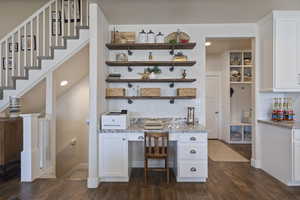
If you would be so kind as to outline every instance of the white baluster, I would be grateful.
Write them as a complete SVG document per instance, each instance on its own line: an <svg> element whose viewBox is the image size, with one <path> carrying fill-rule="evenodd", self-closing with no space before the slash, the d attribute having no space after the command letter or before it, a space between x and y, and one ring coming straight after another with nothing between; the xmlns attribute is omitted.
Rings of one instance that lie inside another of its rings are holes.
<svg viewBox="0 0 300 200"><path fill-rule="evenodd" d="M80 25L83 26L83 4L82 0L80 0Z"/></svg>
<svg viewBox="0 0 300 200"><path fill-rule="evenodd" d="M77 20L76 4L76 1L78 0L73 0L74 4L74 15L73 13L74 17L73 16L74 20L74 36L76 36L76 32Z"/></svg>
<svg viewBox="0 0 300 200"><path fill-rule="evenodd" d="M8 44L9 42L7 38L6 42L5 55L5 86L8 87L8 82L9 78L8 80L9 75L8 73L9 71L9 67L8 65L9 61L8 63L9 57L8 50L9 46Z"/></svg>
<svg viewBox="0 0 300 200"><path fill-rule="evenodd" d="M18 76L21 76L21 29L19 29L18 32L18 46L19 44L18 49Z"/></svg>
<svg viewBox="0 0 300 200"><path fill-rule="evenodd" d="M49 46L50 52L49 50L50 53L48 54L51 54L52 38L52 4L50 4L49 11Z"/></svg>
<svg viewBox="0 0 300 200"><path fill-rule="evenodd" d="M64 14L65 16L64 8L65 10L64 1L66 0L62 0L62 42L64 45L64 38L63 38L65 34L65 17Z"/></svg>
<svg viewBox="0 0 300 200"><path fill-rule="evenodd" d="M43 56L46 56L46 10L43 10Z"/></svg>
<svg viewBox="0 0 300 200"><path fill-rule="evenodd" d="M40 14L38 14L37 17L36 21L37 25L36 28L37 26L36 41L36 45L37 43L36 47L37 57L40 56L39 48L39 44L40 36L39 37L40 29L39 31L40 23Z"/></svg>
<svg viewBox="0 0 300 200"><path fill-rule="evenodd" d="M71 19L70 12L71 14L70 9L70 0L68 0L68 36L72 35L71 34L70 30L71 32Z"/></svg>
<svg viewBox="0 0 300 200"><path fill-rule="evenodd" d="M34 35L33 30L33 20L31 20L30 25L30 30L31 28L30 32L31 46L30 48L31 52L30 50L31 55L30 64L31 67L34 66L33 60L34 54L34 37L33 33Z"/></svg>
<svg viewBox="0 0 300 200"><path fill-rule="evenodd" d="M87 5L87 9L86 18L87 22L86 23L88 27L89 25L89 0L86 0Z"/></svg>
<svg viewBox="0 0 300 200"><path fill-rule="evenodd" d="M58 13L59 15L58 6L58 0L56 0L55 3L55 8L56 12L55 10L56 14L56 31L55 35L56 33L55 40L55 46L58 46L58 26L59 18L58 20L59 16Z"/></svg>
<svg viewBox="0 0 300 200"><path fill-rule="evenodd" d="M27 65L27 24L26 22L24 29L23 41L24 43L23 47L24 49L24 67L28 66Z"/></svg>
<svg viewBox="0 0 300 200"><path fill-rule="evenodd" d="M15 33L13 33L12 38L11 51L12 49L12 76L15 76L15 66L16 68L15 63L15 44L16 46L15 37Z"/></svg>

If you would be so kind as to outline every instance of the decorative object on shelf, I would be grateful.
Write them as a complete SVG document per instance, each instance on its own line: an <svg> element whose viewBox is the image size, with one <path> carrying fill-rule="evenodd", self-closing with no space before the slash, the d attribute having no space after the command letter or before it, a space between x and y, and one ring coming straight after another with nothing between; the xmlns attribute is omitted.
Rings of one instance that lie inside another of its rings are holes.
<svg viewBox="0 0 300 200"><path fill-rule="evenodd" d="M157 74L161 74L161 69L157 66L155 66L151 68L147 68L147 71L151 73Z"/></svg>
<svg viewBox="0 0 300 200"><path fill-rule="evenodd" d="M187 61L187 56L182 53L183 52L179 52L174 55L172 60L175 61Z"/></svg>
<svg viewBox="0 0 300 200"><path fill-rule="evenodd" d="M178 31L176 32L170 33L170 34L166 36L164 40L165 40L165 43L177 44L180 43L189 43L190 39L190 37L187 33Z"/></svg>
<svg viewBox="0 0 300 200"><path fill-rule="evenodd" d="M252 68L248 67L246 68L245 66L244 71L244 81L247 82L251 82L252 80Z"/></svg>
<svg viewBox="0 0 300 200"><path fill-rule="evenodd" d="M21 38L21 50L23 51L25 50L25 46L27 47L27 51L36 50L36 37L35 35L31 36L32 35L26 35L26 39L24 34Z"/></svg>
<svg viewBox="0 0 300 200"><path fill-rule="evenodd" d="M243 56L244 62L243 64L246 65L252 65L252 53L250 52L244 52Z"/></svg>
<svg viewBox="0 0 300 200"><path fill-rule="evenodd" d="M52 24L51 22L52 28L52 36L56 36L56 27L58 28L57 33L58 36L61 36L62 34L62 30L61 15L61 11L55 12L57 11L52 11Z"/></svg>
<svg viewBox="0 0 300 200"><path fill-rule="evenodd" d="M164 43L164 35L160 32L157 34L155 40L156 38L156 43Z"/></svg>
<svg viewBox="0 0 300 200"><path fill-rule="evenodd" d="M161 88L141 88L140 91L140 95L144 97L159 97L161 96L160 89Z"/></svg>
<svg viewBox="0 0 300 200"><path fill-rule="evenodd" d="M240 82L241 80L241 74L240 70L236 69L231 69L230 72L230 81L233 82Z"/></svg>
<svg viewBox="0 0 300 200"><path fill-rule="evenodd" d="M242 110L242 118L241 122L244 123L249 123L250 125L251 121L251 109L249 109L249 111Z"/></svg>
<svg viewBox="0 0 300 200"><path fill-rule="evenodd" d="M125 32L113 31L112 34L112 43L122 44L135 43L136 37L136 33L134 32Z"/></svg>
<svg viewBox="0 0 300 200"><path fill-rule="evenodd" d="M139 34L139 41L137 42L142 43L146 43L147 41L147 34L143 29Z"/></svg>
<svg viewBox="0 0 300 200"><path fill-rule="evenodd" d="M120 80L121 76L121 74L109 74L108 77L109 80Z"/></svg>
<svg viewBox="0 0 300 200"><path fill-rule="evenodd" d="M70 15L70 22L75 22L76 19L76 22L80 22L80 16L81 8L80 1L78 0L64 0L64 16L65 22L68 22ZM76 12L75 10L76 7ZM74 15L75 12L75 17Z"/></svg>
<svg viewBox="0 0 300 200"><path fill-rule="evenodd" d="M147 70L146 68L143 73L137 73L142 76L141 78L142 80L146 80L150 79L150 72L148 71Z"/></svg>
<svg viewBox="0 0 300 200"><path fill-rule="evenodd" d="M234 90L231 86L230 91L230 97L232 97L234 93Z"/></svg>
<svg viewBox="0 0 300 200"><path fill-rule="evenodd" d="M185 68L182 73L182 79L186 79L187 75Z"/></svg>
<svg viewBox="0 0 300 200"><path fill-rule="evenodd" d="M19 50L19 43L15 42L16 43L9 43L9 49L8 47L10 54L13 50L14 48L14 52L18 52Z"/></svg>
<svg viewBox="0 0 300 200"><path fill-rule="evenodd" d="M177 96L183 96L181 97L185 96L189 96L194 97L196 96L196 88L178 88L177 91Z"/></svg>
<svg viewBox="0 0 300 200"><path fill-rule="evenodd" d="M118 32L114 26L113 31L111 31L111 44L116 43L116 32Z"/></svg>
<svg viewBox="0 0 300 200"><path fill-rule="evenodd" d="M7 65L9 70L12 70L13 68L16 69L16 62L15 64L16 60L13 64L13 60L12 57L8 57L7 64L6 66L6 59L4 56L2 59L2 67L3 65L2 69L5 70L7 69Z"/></svg>
<svg viewBox="0 0 300 200"><path fill-rule="evenodd" d="M153 55L152 52L149 52L148 59L150 61L154 60L153 59Z"/></svg>
<svg viewBox="0 0 300 200"><path fill-rule="evenodd" d="M153 33L151 29L147 34L147 42L150 43L155 43L155 34L154 31Z"/></svg>
<svg viewBox="0 0 300 200"><path fill-rule="evenodd" d="M14 96L10 96L9 99L9 115L12 119L13 118L19 117L20 111L21 111L20 98Z"/></svg>
<svg viewBox="0 0 300 200"><path fill-rule="evenodd" d="M242 53L240 52L231 52L230 55L230 65L242 65Z"/></svg>
<svg viewBox="0 0 300 200"><path fill-rule="evenodd" d="M109 97L121 96L125 96L125 88L106 88L106 96Z"/></svg>
<svg viewBox="0 0 300 200"><path fill-rule="evenodd" d="M195 108L193 107L188 107L187 118L187 124L190 124L194 125L195 123Z"/></svg>
<svg viewBox="0 0 300 200"><path fill-rule="evenodd" d="M128 60L128 58L127 54L123 53L117 53L116 56L116 61L125 62L129 61Z"/></svg>

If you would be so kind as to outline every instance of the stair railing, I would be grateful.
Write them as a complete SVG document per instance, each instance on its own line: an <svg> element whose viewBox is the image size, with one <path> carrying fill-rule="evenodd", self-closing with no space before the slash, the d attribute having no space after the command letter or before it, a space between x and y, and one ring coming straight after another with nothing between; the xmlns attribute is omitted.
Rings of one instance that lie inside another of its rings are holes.
<svg viewBox="0 0 300 200"><path fill-rule="evenodd" d="M0 89L15 89L15 83L17 79L28 79L28 69L41 69L41 59L53 59L53 52L55 48L66 48L66 39L72 37L78 36L78 27L85 27L89 25L89 0L51 0L38 10L31 16L4 37L0 42Z"/></svg>

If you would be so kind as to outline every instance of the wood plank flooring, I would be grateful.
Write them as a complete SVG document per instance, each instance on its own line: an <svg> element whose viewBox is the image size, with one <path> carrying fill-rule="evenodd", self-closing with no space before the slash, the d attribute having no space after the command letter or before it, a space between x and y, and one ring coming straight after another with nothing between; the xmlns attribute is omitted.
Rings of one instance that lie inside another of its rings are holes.
<svg viewBox="0 0 300 200"><path fill-rule="evenodd" d="M70 181L62 179L52 180L38 180L33 183L26 183L20 184L18 179L13 179L7 182L0 182L0 200L195 200L274 200L300 200L300 187L287 187L262 171L250 167L249 163L215 162L209 160L209 178L207 183L176 183L173 175L170 184L165 184L165 176L155 172L150 173L149 183L146 186L143 181L143 169L134 169L129 183L103 183L96 189L86 189L86 181Z"/></svg>

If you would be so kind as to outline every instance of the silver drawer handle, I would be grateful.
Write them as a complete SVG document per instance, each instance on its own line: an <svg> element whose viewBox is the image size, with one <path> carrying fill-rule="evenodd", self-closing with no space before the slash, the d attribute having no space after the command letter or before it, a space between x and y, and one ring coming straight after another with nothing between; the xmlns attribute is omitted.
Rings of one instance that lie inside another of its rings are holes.
<svg viewBox="0 0 300 200"><path fill-rule="evenodd" d="M196 154L196 150L193 149L189 152L192 154Z"/></svg>
<svg viewBox="0 0 300 200"><path fill-rule="evenodd" d="M193 167L189 170L192 172L196 172L197 171L195 167Z"/></svg>
<svg viewBox="0 0 300 200"><path fill-rule="evenodd" d="M138 139L143 140L144 138L144 136L139 136Z"/></svg>
<svg viewBox="0 0 300 200"><path fill-rule="evenodd" d="M192 141L196 141L196 137L191 137L190 140Z"/></svg>

